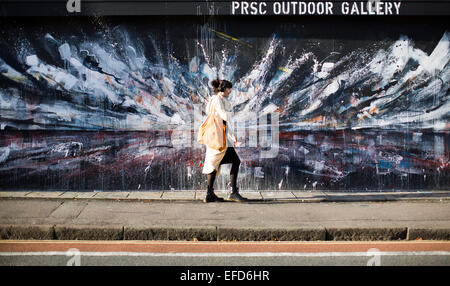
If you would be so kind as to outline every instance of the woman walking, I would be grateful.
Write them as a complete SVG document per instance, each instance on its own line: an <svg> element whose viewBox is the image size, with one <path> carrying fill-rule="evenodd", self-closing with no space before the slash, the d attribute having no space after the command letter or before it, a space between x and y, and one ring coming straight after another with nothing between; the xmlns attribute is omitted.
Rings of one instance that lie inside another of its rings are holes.
<svg viewBox="0 0 450 286"><path fill-rule="evenodd" d="M227 200L232 201L243 202L247 200L239 194L239 189L237 186L237 178L239 170L240 160L233 146L239 147L241 143L237 141L236 137L230 127L230 119L227 113L230 111L230 107L226 98L230 95L232 86L230 81L216 79L218 80L213 80L211 84L214 90L214 95L211 96L206 108L208 114L213 114L222 120L225 127L226 137L226 147L222 151L216 150L207 146L203 170L202 173L207 175L208 182L207 185L207 193L204 202L217 202L224 201L224 199L216 196L213 189L215 178L220 174L221 164L232 164L230 174L231 192L228 196Z"/></svg>

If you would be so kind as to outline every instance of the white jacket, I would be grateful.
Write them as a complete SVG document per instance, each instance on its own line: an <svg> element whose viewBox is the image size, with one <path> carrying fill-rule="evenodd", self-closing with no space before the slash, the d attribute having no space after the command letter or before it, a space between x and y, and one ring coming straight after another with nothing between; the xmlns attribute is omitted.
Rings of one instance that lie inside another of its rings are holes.
<svg viewBox="0 0 450 286"><path fill-rule="evenodd" d="M226 147L233 147L235 141L237 141L236 137L232 129L232 124L231 119L229 115L230 110L230 106L227 100L223 96L222 98L223 93L219 92L218 94L214 94L210 99L206 107L206 111L208 114L213 113L217 116L223 120L227 121L226 130ZM216 176L220 175L220 165L219 165L225 154L227 149L220 151L210 148L206 145L206 152L204 164L202 172L204 174L208 174L216 170L217 172Z"/></svg>

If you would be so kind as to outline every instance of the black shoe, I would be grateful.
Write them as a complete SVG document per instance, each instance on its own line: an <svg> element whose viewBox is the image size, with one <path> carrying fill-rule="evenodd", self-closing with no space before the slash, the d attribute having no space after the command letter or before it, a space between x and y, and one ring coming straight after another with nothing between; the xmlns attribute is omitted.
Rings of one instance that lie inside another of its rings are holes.
<svg viewBox="0 0 450 286"><path fill-rule="evenodd" d="M241 202L247 202L248 200L248 199L241 196L238 191L239 190L237 187L235 190L234 188L230 194L227 199L228 201Z"/></svg>
<svg viewBox="0 0 450 286"><path fill-rule="evenodd" d="M203 200L205 203L214 202L224 202L224 199L217 196L216 196L214 192L207 192L205 199Z"/></svg>

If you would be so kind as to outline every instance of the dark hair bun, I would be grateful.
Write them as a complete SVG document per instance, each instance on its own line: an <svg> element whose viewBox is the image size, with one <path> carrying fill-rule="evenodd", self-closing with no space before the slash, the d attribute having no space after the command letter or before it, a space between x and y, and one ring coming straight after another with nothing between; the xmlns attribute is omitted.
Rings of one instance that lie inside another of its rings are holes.
<svg viewBox="0 0 450 286"><path fill-rule="evenodd" d="M222 80L216 79L211 82L211 86L213 87L215 93L222 92L224 92L226 88L232 88L232 83L226 80Z"/></svg>
<svg viewBox="0 0 450 286"><path fill-rule="evenodd" d="M218 79L214 80L211 82L211 86L215 89L218 89L220 84L220 80Z"/></svg>

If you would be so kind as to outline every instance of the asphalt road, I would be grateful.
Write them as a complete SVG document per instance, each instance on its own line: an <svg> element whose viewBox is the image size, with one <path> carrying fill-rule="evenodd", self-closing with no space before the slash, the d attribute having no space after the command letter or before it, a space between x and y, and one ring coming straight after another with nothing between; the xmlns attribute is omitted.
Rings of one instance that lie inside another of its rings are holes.
<svg viewBox="0 0 450 286"><path fill-rule="evenodd" d="M285 254L277 256L271 255L251 256L247 255L231 256L185 256L181 257L176 255L152 256L127 255L115 256L92 256L83 254L79 261L81 266L366 266L370 261L374 261L371 266L450 266L450 255L417 254L411 255L406 254L384 255L377 259L379 264L375 264L374 256L370 257L359 254L352 254L337 256L331 254L318 257L305 255L306 256L300 256L289 254ZM36 255L30 256L25 255L21 256L2 256L0 263L1 266L64 266L72 260L64 255L48 256L50 255Z"/></svg>
<svg viewBox="0 0 450 286"><path fill-rule="evenodd" d="M0 266L136 266L306 266L450 266L450 242L444 241L355 242L183 242L151 241L131 241L125 242L85 241L81 242L71 241L0 241ZM226 274L215 273L217 279L224 279Z"/></svg>

